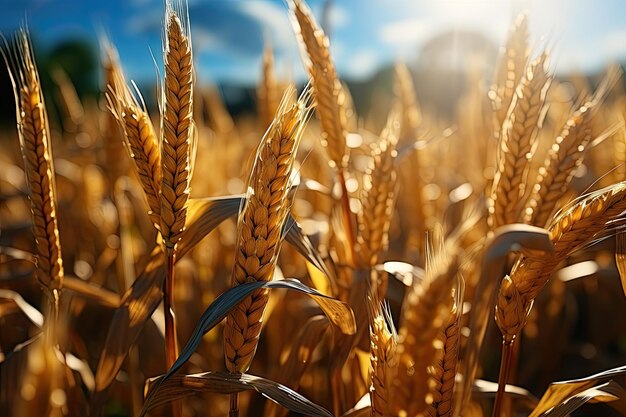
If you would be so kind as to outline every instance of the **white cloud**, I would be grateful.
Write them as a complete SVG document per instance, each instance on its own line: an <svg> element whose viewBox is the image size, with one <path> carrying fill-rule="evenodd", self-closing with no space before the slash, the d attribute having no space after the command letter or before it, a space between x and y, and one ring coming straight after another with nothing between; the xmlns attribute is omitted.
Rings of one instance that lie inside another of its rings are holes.
<svg viewBox="0 0 626 417"><path fill-rule="evenodd" d="M389 23L381 27L378 33L379 37L384 43L400 46L414 45L422 42L429 38L432 34L428 22L424 19L414 18L403 20Z"/></svg>
<svg viewBox="0 0 626 417"><path fill-rule="evenodd" d="M276 4L264 1L241 1L238 6L240 11L259 22L266 32L263 36L270 36L270 40L275 49L289 50L294 48L295 44L294 38L295 38L288 16L288 12L286 8L282 8Z"/></svg>
<svg viewBox="0 0 626 417"><path fill-rule="evenodd" d="M369 76L377 69L379 60L376 53L371 50L360 50L353 54L348 56L344 62L346 67L346 71L353 77L362 78Z"/></svg>
<svg viewBox="0 0 626 417"><path fill-rule="evenodd" d="M331 29L334 29L343 27L349 23L350 19L349 13L345 9L335 5L331 8L330 15Z"/></svg>
<svg viewBox="0 0 626 417"><path fill-rule="evenodd" d="M201 27L196 27L191 33L193 45L195 51L205 51L218 49L224 47L223 43L218 36L206 29Z"/></svg>

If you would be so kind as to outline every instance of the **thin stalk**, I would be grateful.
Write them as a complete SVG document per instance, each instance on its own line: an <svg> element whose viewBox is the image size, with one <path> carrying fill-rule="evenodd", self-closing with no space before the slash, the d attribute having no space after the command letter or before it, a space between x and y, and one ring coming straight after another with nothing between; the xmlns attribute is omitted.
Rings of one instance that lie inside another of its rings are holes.
<svg viewBox="0 0 626 417"><path fill-rule="evenodd" d="M59 317L60 301L60 292L56 289L52 289L52 297L50 301L50 310L48 319L49 321L48 323L46 336L50 342L50 345L54 346L58 344L58 339L57 330Z"/></svg>
<svg viewBox="0 0 626 417"><path fill-rule="evenodd" d="M174 271L175 258L176 256L175 249L168 247L166 253L166 277L163 290L164 317L165 325L165 333L166 365L168 369L172 366L178 356L178 350L176 328L175 318L173 309ZM176 400L172 405L173 416L178 417L182 416L182 403Z"/></svg>
<svg viewBox="0 0 626 417"><path fill-rule="evenodd" d="M511 363L511 359L513 352L514 340L509 342L503 340L501 361L498 382L498 388L494 404L493 413L493 417L500 417L501 415L503 402L505 394L505 389L507 382Z"/></svg>
<svg viewBox="0 0 626 417"><path fill-rule="evenodd" d="M333 407L334 415L338 416L342 415L342 390L341 371L341 367L337 370L333 371L331 378L331 385L333 401Z"/></svg>
<svg viewBox="0 0 626 417"><path fill-rule="evenodd" d="M350 207L349 195L347 190L343 168L339 168L338 173L338 178L341 189L341 200L344 225L345 225L349 248L347 252L348 262L350 265L354 265L355 255L354 251L355 245L355 234L352 222L352 217Z"/></svg>
<svg viewBox="0 0 626 417"><path fill-rule="evenodd" d="M239 415L238 402L238 394L239 393L235 392L230 394L230 406L229 417L238 417Z"/></svg>

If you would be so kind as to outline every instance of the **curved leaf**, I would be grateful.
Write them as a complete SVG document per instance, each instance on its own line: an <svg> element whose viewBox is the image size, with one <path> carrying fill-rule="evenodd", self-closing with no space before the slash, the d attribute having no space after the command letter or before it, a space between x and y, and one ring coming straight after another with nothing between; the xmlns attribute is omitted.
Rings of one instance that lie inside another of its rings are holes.
<svg viewBox="0 0 626 417"><path fill-rule="evenodd" d="M220 224L228 218L237 214L244 198L243 195L207 198L193 198L189 200L188 205L187 224L186 229L182 239L177 247L178 258L190 250Z"/></svg>
<svg viewBox="0 0 626 417"><path fill-rule="evenodd" d="M463 383L458 385L459 389L456 395L458 405L455 409L455 416L466 406L470 398L472 386L478 365L478 361L489 319L489 314L493 308L495 291L497 284L504 275L504 271L509 252L527 250L548 252L552 251L552 244L547 230L534 226L519 224L512 224L496 229L494 236L486 243L481 269L481 273L472 304L472 312L470 322L471 333L468 342L463 373L464 377Z"/></svg>
<svg viewBox="0 0 626 417"><path fill-rule="evenodd" d="M527 390L523 388L509 384L505 384L505 391L509 397L518 399L523 401L528 405L529 409L533 409L538 403L538 399ZM473 393L494 399L498 389L498 383L480 379L476 379L473 384Z"/></svg>
<svg viewBox="0 0 626 417"><path fill-rule="evenodd" d="M545 417L566 417L586 403L591 401L600 402L611 402L620 399L623 401L626 399L624 389L612 380L608 382L595 387L588 388L569 397L559 404L542 415Z"/></svg>
<svg viewBox="0 0 626 417"><path fill-rule="evenodd" d="M0 298L12 300L15 304L26 316L32 323L38 327L42 327L44 322L44 317L42 313L34 307L24 300L20 294L14 291L10 290L0 289Z"/></svg>
<svg viewBox="0 0 626 417"><path fill-rule="evenodd" d="M117 294L111 291L75 277L65 276L63 285L65 289L70 290L83 297L96 301L105 307L118 308L120 305L120 296Z"/></svg>
<svg viewBox="0 0 626 417"><path fill-rule="evenodd" d="M425 273L424 269L421 268L408 263L396 261L389 261L382 264L377 265L373 268L378 271L383 271L393 276L407 287L411 287L419 282L423 279Z"/></svg>
<svg viewBox="0 0 626 417"><path fill-rule="evenodd" d="M326 296L294 279L281 280L265 282L254 282L242 284L231 288L216 298L202 315L189 340L177 359L164 376L155 386L148 396L144 408L148 406L161 384L174 375L190 358L200 344L203 336L225 318L230 311L254 292L263 288L270 289L281 288L295 290L311 296L318 304L332 323L339 327L341 331L347 334L354 334L356 330L356 323L352 311L348 305L338 300Z"/></svg>
<svg viewBox="0 0 626 417"><path fill-rule="evenodd" d="M161 249L157 246L150 255L147 265L124 295L110 325L96 372L96 386L92 403L92 415L98 415L107 389L113 381L123 363L130 348L137 338L146 321L150 318L162 300L162 288L165 275L165 264ZM177 247L177 261L225 220L237 214L242 201L243 195L201 199L190 199L188 213L186 230ZM295 220L290 215L286 223L287 229L283 229L286 241L293 245L298 252L328 276L328 271L319 254Z"/></svg>
<svg viewBox="0 0 626 417"><path fill-rule="evenodd" d="M314 417L332 417L331 413L324 408L312 402L303 396L289 388L276 382L257 376L246 374L233 374L222 372L208 372L198 374L175 376L164 382L162 376L147 381L147 389L152 392L160 385L161 391L150 403L146 402L142 411L141 416L153 408L190 395L201 392L208 392L226 394L248 390L255 390L269 399L293 412Z"/></svg>
<svg viewBox="0 0 626 417"><path fill-rule="evenodd" d="M592 387L597 383L616 376L626 375L626 366L621 366L603 372L579 379L552 383L545 392L540 401L529 417L539 417L549 410L561 404L571 397Z"/></svg>
<svg viewBox="0 0 626 417"><path fill-rule="evenodd" d="M283 361L277 370L275 380L286 382L290 382L292 387L297 390L301 379L309 365L317 347L324 339L324 334L330 326L328 319L323 315L316 315L309 318L298 333L290 347L287 358ZM276 415L277 410L274 404L269 404L265 414L272 417Z"/></svg>
<svg viewBox="0 0 626 417"><path fill-rule="evenodd" d="M289 215L283 227L283 234L286 241L293 247L309 262L326 275L330 279L332 280L332 276L321 256L310 240L308 236L303 233L301 227L293 217Z"/></svg>
<svg viewBox="0 0 626 417"><path fill-rule="evenodd" d="M155 247L150 255L146 266L123 296L120 303L120 307L116 310L108 331L104 347L96 371L95 391L92 399L91 414L98 415L104 402L106 391L114 379L122 365L130 348L137 338L141 330L158 306L162 299L162 288L165 277L165 261L160 247ZM227 218L237 213L241 197L225 197L210 199L190 199L186 230L177 248L177 261Z"/></svg>

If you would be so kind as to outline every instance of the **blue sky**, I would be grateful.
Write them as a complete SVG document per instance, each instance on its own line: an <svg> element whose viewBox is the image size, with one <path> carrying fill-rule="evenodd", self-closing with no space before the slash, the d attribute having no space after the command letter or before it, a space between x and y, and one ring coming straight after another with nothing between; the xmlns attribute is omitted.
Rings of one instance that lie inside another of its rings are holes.
<svg viewBox="0 0 626 417"><path fill-rule="evenodd" d="M594 71L613 61L626 60L626 0L334 0L331 15L332 47L337 66L343 77L360 78L369 76L380 66L398 59L414 60L418 55L420 46L432 37L451 29L467 29L479 31L499 44L504 40L511 18L523 9L528 12L533 46L549 45L553 52L553 66L560 72L573 70ZM156 75L151 50L160 62L161 27L163 0L1 0L0 31L6 35L16 28L26 16L30 30L43 49L69 37L84 37L96 45L98 34L104 31L116 45L129 76L140 81L148 81ZM279 72L299 78L303 74L299 54L288 16L286 3L282 0L190 0L189 4L197 72L201 80L255 82L258 76L264 39L270 39L276 51ZM324 0L310 0L309 4L319 18Z"/></svg>

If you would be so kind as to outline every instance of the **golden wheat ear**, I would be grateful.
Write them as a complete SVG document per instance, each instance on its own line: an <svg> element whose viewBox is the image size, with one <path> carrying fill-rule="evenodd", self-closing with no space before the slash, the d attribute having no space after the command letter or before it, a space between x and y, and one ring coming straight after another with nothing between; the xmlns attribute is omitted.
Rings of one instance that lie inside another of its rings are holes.
<svg viewBox="0 0 626 417"><path fill-rule="evenodd" d="M154 226L159 230L161 205L160 198L161 174L161 156L159 142L154 130L151 120L138 90L133 83L134 91L128 86L121 67L117 58L117 54L111 44L105 44L105 52L109 70L108 75L109 79L108 90L106 94L109 109L122 129L124 144L134 164L135 171L139 179L147 201L149 209L148 213Z"/></svg>
<svg viewBox="0 0 626 417"><path fill-rule="evenodd" d="M388 234L398 187L396 181L397 173L394 165L397 154L396 147L399 137L399 116L396 111L392 111L378 142L372 145L372 159L364 178L364 191L362 201L362 207L358 217L357 253L360 265L370 268L377 264L380 252L386 250L388 243Z"/></svg>
<svg viewBox="0 0 626 417"><path fill-rule="evenodd" d="M529 56L529 52L528 39L529 35L528 28L528 19L526 14L519 14L510 29L506 44L502 50L500 58L497 64L494 80L494 84L489 94L494 106L495 114L495 123L498 131L506 119L516 88L523 75Z"/></svg>
<svg viewBox="0 0 626 417"><path fill-rule="evenodd" d="M514 93L509 110L502 126L497 157L497 168L493 183L489 211L489 222L491 227L495 228L518 221L522 212L522 198L525 192L526 178L531 158L535 149L535 141L538 127L541 120L542 112L551 78L546 69L547 54L543 53L529 65Z"/></svg>
<svg viewBox="0 0 626 417"><path fill-rule="evenodd" d="M604 100L621 75L621 70L617 67L612 67L606 74L593 96L575 109L564 124L560 134L551 146L543 166L539 171L535 185L526 203L523 215L524 222L543 227L547 225L551 217L556 210L558 203L571 181L577 168L581 165L588 150L593 145L592 122Z"/></svg>
<svg viewBox="0 0 626 417"><path fill-rule="evenodd" d="M54 315L58 312L58 300L63 284L64 273L58 227L54 168L48 120L45 103L29 37L27 30L19 30L13 42L13 52L2 52L8 67L15 95L18 133L28 186L34 234L37 248L37 260L36 279L51 301Z"/></svg>
<svg viewBox="0 0 626 417"><path fill-rule="evenodd" d="M257 152L248 187L248 196L239 217L237 247L232 275L232 286L252 281L268 281L272 279L277 258L281 244L281 231L290 208L293 197L290 192L295 156L306 124L311 114L311 92L307 87L296 104L288 106L295 91L291 86L287 91L272 123L262 140ZM235 308L227 318L224 330L224 347L226 364L229 371L235 373L243 373L249 368L255 353L261 331L263 312L268 300L268 290L262 290L257 292Z"/></svg>
<svg viewBox="0 0 626 417"><path fill-rule="evenodd" d="M454 303L445 324L441 330L437 341L442 344L442 350L438 352L437 359L430 369L430 375L433 382L431 385L430 393L432 400L428 408L426 415L433 416L449 417L453 414L454 410L453 398L460 344L460 321L461 317L464 287L464 282L461 276L457 275L457 284L453 291L453 295Z"/></svg>
<svg viewBox="0 0 626 417"><path fill-rule="evenodd" d="M184 229L196 146L193 118L193 95L194 81L192 51L187 10L182 1L172 2L167 1L166 13L164 58L165 66L165 81L163 86L161 128L161 206L160 210L161 220L161 234L166 247L173 248L180 239Z"/></svg>
<svg viewBox="0 0 626 417"><path fill-rule="evenodd" d="M388 305L380 301L374 288L368 299L368 307L370 326L370 386L369 391L371 407L371 416L384 417L391 415L391 386L397 370L397 342L398 336L391 317L391 313Z"/></svg>
<svg viewBox="0 0 626 417"><path fill-rule="evenodd" d="M455 243L451 241L441 241L437 249L428 251L426 274L422 282L412 286L407 293L403 306L398 348L399 364L397 377L394 381L394 406L396 412L405 412L409 415L418 415L427 411L433 400L429 385L431 377L429 369L435 362L441 344L435 343L442 329L448 323L452 306L452 297L454 285L460 265L460 257Z"/></svg>
<svg viewBox="0 0 626 417"><path fill-rule="evenodd" d="M258 113L261 125L264 129L272 123L274 115L280 103L280 94L275 72L274 53L271 44L267 43L264 49L262 59L262 70L261 79L257 89L257 105Z"/></svg>

